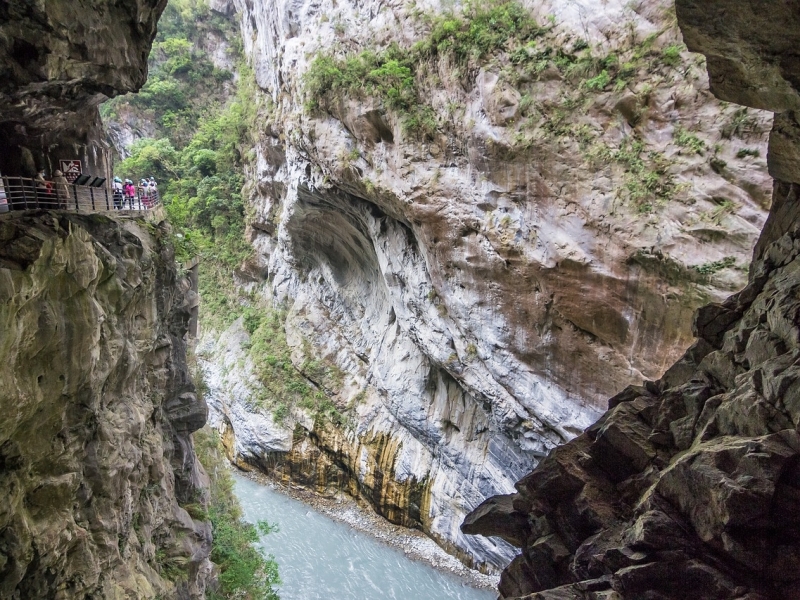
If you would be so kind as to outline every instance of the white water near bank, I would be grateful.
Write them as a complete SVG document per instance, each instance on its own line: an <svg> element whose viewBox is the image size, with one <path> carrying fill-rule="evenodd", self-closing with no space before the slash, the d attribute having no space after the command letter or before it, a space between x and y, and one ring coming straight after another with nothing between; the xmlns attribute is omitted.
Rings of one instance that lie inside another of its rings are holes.
<svg viewBox="0 0 800 600"><path fill-rule="evenodd" d="M458 578L438 571L429 566L410 559L401 552L347 526L318 513L314 509L271 488L254 482L235 474L235 490L244 511L245 518L250 521L266 520L279 526L279 531L262 537L261 545L267 553L273 554L278 562L282 581L280 595L282 600L313 600L317 599L370 600L381 598L401 600L494 600L496 593L472 588Z"/></svg>

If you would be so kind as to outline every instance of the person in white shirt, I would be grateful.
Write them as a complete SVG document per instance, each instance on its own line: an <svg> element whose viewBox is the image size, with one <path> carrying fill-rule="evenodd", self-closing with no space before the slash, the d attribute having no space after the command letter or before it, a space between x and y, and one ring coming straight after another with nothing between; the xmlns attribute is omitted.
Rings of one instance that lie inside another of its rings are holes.
<svg viewBox="0 0 800 600"><path fill-rule="evenodd" d="M158 202L159 195L158 194L157 184L154 177L150 177L148 182L150 201L152 205Z"/></svg>
<svg viewBox="0 0 800 600"><path fill-rule="evenodd" d="M122 209L124 202L124 193L122 180L118 177L114 177L112 188L113 190L113 197L114 205L115 209Z"/></svg>

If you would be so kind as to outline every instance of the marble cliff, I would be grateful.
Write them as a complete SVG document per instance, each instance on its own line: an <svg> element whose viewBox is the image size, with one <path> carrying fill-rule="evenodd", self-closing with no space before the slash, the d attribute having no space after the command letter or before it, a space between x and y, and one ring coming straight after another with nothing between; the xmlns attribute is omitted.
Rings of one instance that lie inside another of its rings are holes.
<svg viewBox="0 0 800 600"><path fill-rule="evenodd" d="M468 517L462 529L468 533L501 536L523 550L502 575L500 590L503 598L562 599L686 598L759 600L800 598L798 507L800 500L800 413L798 401L798 287L800 283L800 240L797 194L800 172L796 112L800 106L795 50L800 22L800 8L784 3L677 0L677 18L689 49L706 54L712 92L724 100L775 112L767 162L774 181L772 209L757 244L746 288L726 300L700 308L693 320L694 345L659 379L627 388L609 401L609 410L581 436L559 448L516 484L516 493L490 499Z"/></svg>
<svg viewBox="0 0 800 600"><path fill-rule="evenodd" d="M720 0L569 2L551 0L450 7L426 2L211 0L214 10L239 18L244 48L255 72L256 144L247 155L248 234L255 253L234 275L250 311L223 331L207 327L201 343L211 416L234 462L327 493L345 489L396 522L422 529L464 561L488 571L504 569L499 590L505 598L576 599L700 598L750 600L797 597L798 406L797 392L798 145L797 9L790 3ZM210 571L208 524L193 520L183 506L204 500L202 475L189 436L207 417L187 373L184 338L191 300L160 226L95 216L13 213L0 219L0 374L4 419L0 427L0 594L4 597L202 597ZM108 166L95 106L105 98L143 85L148 51L164 2L24 2L0 3L0 132L0 172L14 174L52 166L65 150L81 153L100 172ZM267 314L291 358L280 368L300 375L326 409L275 404L258 372L278 359L257 338ZM463 35L466 20L496 7L517 32L486 31L479 39ZM372 60L362 82L339 76Z"/></svg>
<svg viewBox="0 0 800 600"><path fill-rule="evenodd" d="M685 50L671 2L656 0L563 3L540 0L523 3L524 15L536 21L535 35L462 58L430 42L434 31L457 30L471 9L458 5L449 26L440 19L450 10L435 3L214 1L216 11L238 11L245 50L255 72L260 119L245 190L250 204L249 235L256 253L235 276L256 307L285 311L285 329L293 364L344 416L336 423L317 418L300 405L276 412L255 376L250 333L241 319L224 332L206 330L200 349L206 368L211 416L237 465L258 468L325 493L343 489L366 500L390 520L422 529L468 563L490 571L506 566L517 552L501 539L466 535L459 528L464 516L488 497L514 492L514 484L554 447L580 435L606 408L606 399L626 387L659 378L692 342L691 313L709 301L718 302L747 283L747 264L770 205L771 182L765 159L771 113L722 103L711 95L704 57ZM325 56L334 67L367 51L378 53L393 45L421 57L403 85L415 88L420 119L414 125L373 87L336 82L313 88L315 61Z"/></svg>
<svg viewBox="0 0 800 600"><path fill-rule="evenodd" d="M195 459L190 434L205 422L208 408L197 398L187 368L185 337L192 296L189 284L176 269L166 229L156 221L33 211L0 215L0 447L0 598L202 598L210 572L211 524L193 520L183 506L204 501L206 478ZM86 153L86 166L102 171L106 164L97 105L108 96L137 89L146 80L146 58L164 2L27 2L0 2L0 167L4 175L27 175L33 169L50 169L59 156Z"/></svg>

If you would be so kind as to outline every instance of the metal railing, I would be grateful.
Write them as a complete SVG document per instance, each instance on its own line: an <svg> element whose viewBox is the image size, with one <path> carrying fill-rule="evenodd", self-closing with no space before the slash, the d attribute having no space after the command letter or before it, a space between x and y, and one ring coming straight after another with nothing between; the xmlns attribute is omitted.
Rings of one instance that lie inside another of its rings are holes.
<svg viewBox="0 0 800 600"><path fill-rule="evenodd" d="M111 189L104 187L81 186L67 183L44 182L28 178L2 176L0 180L0 212L35 209L45 209L68 210L83 212L100 212L122 210L146 211L160 205L160 197L157 191L135 187L135 195L130 197L123 194L116 193Z"/></svg>

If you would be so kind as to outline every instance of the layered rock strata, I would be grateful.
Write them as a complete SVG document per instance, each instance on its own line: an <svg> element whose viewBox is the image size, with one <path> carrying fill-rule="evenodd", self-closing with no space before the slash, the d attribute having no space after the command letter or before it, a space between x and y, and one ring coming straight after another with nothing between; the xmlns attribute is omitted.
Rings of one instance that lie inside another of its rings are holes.
<svg viewBox="0 0 800 600"><path fill-rule="evenodd" d="M791 41L797 34L798 8L784 4L765 7L764 3L678 0L678 18L690 48L707 53L712 89L724 99L778 111L770 143L769 165L775 181L772 209L755 251L747 287L726 301L701 308L694 317L695 344L660 380L628 388L610 400L609 411L579 437L556 450L516 484L517 493L488 500L467 518L463 531L504 537L523 551L502 574L500 590L504 598L551 599L788 599L800 598L800 522L800 451L797 360L800 355L797 292L800 287L800 221L797 217L797 137L793 135L799 74Z"/></svg>
<svg viewBox="0 0 800 600"><path fill-rule="evenodd" d="M207 405L197 398L187 369L185 337L192 301L189 283L176 272L172 248L162 242L166 232L140 220L34 212L5 214L0 221L0 412L0 598L202 598L210 571L211 524L193 520L181 505L204 503L206 479L195 458L190 434L205 423Z"/></svg>
<svg viewBox="0 0 800 600"><path fill-rule="evenodd" d="M702 59L682 50L669 1L607 2L601 6L545 1L523 6L546 31L524 53L543 52L541 71L525 74L506 50L464 64L442 55L419 65L414 81L436 124L428 138L405 126L402 116L364 89L307 98L305 75L316 56L355 57L361 50L380 51L395 42L405 49L426 36L441 7L432 3L283 3L259 0L234 3L240 14L244 45L255 69L263 122L245 190L252 205L251 238L256 254L237 275L263 304L287 308L286 331L294 366L334 403L350 424L335 431L297 406L283 419L274 419L275 405L263 401L248 361L247 336L240 324L206 347L215 422L226 431L234 460L263 466L320 490L340 487L356 491L387 517L420 527L469 562L489 569L506 564L514 555L504 543L465 537L457 528L464 515L490 495L511 493L514 482L552 448L577 435L597 417L606 399L627 385L660 376L691 342L691 312L710 300L720 300L745 285L747 263L771 198L764 156L770 114L755 112L736 116L737 107L722 106L710 95ZM638 208L626 192L644 178L621 164L630 158L657 161L670 199ZM581 52L626 66L629 79L594 90L577 75ZM304 365L318 361L340 376L322 381ZM558 65L555 56L573 55L573 68Z"/></svg>

